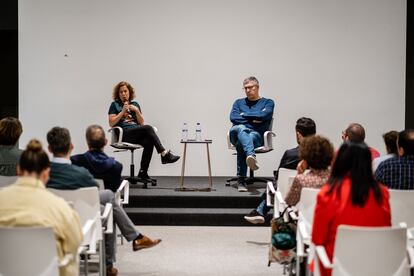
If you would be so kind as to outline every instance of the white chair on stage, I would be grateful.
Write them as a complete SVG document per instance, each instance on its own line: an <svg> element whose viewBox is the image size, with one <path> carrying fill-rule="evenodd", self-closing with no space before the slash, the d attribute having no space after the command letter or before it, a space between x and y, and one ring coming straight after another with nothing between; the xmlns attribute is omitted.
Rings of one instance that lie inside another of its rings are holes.
<svg viewBox="0 0 414 276"><path fill-rule="evenodd" d="M255 153L257 154L261 154L269 152L273 150L273 137L277 136L276 135L272 130L273 126L273 119L272 117L268 130L264 132L263 137L264 144L261 146L254 149ZM270 179L262 177L255 177L254 175L254 171L250 169L249 170L249 176L246 180L248 184L253 184L254 182L258 182L267 183ZM227 132L227 139L228 149L232 150L236 150L236 146L231 143L230 136L230 132ZM227 180L226 181L226 186L230 186L232 182L237 181L239 177L234 177Z"/></svg>
<svg viewBox="0 0 414 276"><path fill-rule="evenodd" d="M323 246L316 246L315 263L315 276L320 276L319 263L319 259L325 268L332 268L332 276L365 276L369 275L382 276L410 276L409 258L407 256L406 227L359 227L342 225L338 227L335 244L333 262L330 261Z"/></svg>
<svg viewBox="0 0 414 276"><path fill-rule="evenodd" d="M131 151L130 177L126 178L131 184L135 184L139 182L143 183L143 188L147 188L148 183L151 183L152 187L157 185L157 180L153 179L150 181L136 177L135 175L134 154L135 150L144 148L139 144L135 144L123 141L123 129L120 127L112 127L109 131L111 134L111 141L110 145L117 150L113 152ZM154 131L157 132L157 128L153 127Z"/></svg>
<svg viewBox="0 0 414 276"><path fill-rule="evenodd" d="M55 236L52 227L0 227L0 275L9 276L26 276L30 275L53 276L59 275L59 267L65 267L72 259L78 257L71 254L66 254L62 260L58 259Z"/></svg>
<svg viewBox="0 0 414 276"><path fill-rule="evenodd" d="M100 275L104 275L106 271L105 265L105 257L104 234L108 234L113 233L113 213L112 204L107 203L101 216L101 212L99 196L99 192L97 187L88 187L72 190L47 189L50 191L63 198L72 205L74 209L78 212L82 226L83 226L84 238L82 245L84 249L81 253L85 255L92 255L99 254L99 267ZM87 262L85 262L85 271L87 274ZM102 221L105 221L105 227L102 226Z"/></svg>

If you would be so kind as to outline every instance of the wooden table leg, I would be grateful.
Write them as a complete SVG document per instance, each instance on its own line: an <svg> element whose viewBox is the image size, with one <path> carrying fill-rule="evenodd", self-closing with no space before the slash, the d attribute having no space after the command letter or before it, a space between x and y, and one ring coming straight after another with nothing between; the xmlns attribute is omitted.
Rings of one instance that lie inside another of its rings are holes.
<svg viewBox="0 0 414 276"><path fill-rule="evenodd" d="M186 153L187 143L184 143L184 147L182 163L181 177L180 188L182 191L184 188L184 175L185 169Z"/></svg>
<svg viewBox="0 0 414 276"><path fill-rule="evenodd" d="M210 154L209 151L209 145L210 144L206 143L207 149L208 166L209 180L209 188L212 189L212 183L211 168Z"/></svg>

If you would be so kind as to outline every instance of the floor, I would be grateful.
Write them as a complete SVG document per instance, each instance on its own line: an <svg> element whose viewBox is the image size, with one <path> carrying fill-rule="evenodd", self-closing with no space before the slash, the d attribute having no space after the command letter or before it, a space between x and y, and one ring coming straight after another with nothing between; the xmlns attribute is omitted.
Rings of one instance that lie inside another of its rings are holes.
<svg viewBox="0 0 414 276"><path fill-rule="evenodd" d="M282 265L273 264L268 268L267 263L268 244L270 239L270 229L266 227L208 227L186 226L136 226L140 232L152 238L162 238L162 242L156 247L135 252L132 251L130 242L118 246L117 262L115 266L119 271L119 275L131 276L135 275L156 276L161 275L194 276L203 275L228 276L235 275L239 276L250 275L283 275Z"/></svg>

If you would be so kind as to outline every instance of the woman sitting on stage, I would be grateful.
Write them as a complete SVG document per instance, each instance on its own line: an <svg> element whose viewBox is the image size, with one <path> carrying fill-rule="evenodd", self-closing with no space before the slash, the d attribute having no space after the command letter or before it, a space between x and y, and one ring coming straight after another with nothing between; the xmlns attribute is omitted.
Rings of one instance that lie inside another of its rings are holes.
<svg viewBox="0 0 414 276"><path fill-rule="evenodd" d="M141 161L141 166L138 177L142 179L151 179L148 175L148 170L154 147L161 156L161 160L162 164L173 163L177 161L180 157L172 154L170 150L166 150L154 130L152 126L145 124L140 105L136 101L132 101L135 97L135 90L128 82L122 81L117 84L114 88L112 97L114 101L111 104L108 112L109 116L109 124L111 127L118 126L123 129L123 141L140 145L144 148Z"/></svg>

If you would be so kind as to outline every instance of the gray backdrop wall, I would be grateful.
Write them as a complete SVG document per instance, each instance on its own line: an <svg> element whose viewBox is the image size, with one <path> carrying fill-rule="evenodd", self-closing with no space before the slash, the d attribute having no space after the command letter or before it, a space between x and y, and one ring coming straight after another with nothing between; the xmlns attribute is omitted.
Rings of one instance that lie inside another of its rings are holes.
<svg viewBox="0 0 414 276"><path fill-rule="evenodd" d="M98 0L81 1L47 0L34 1L19 0L19 112L24 128L21 145L25 145L30 138L37 137L45 141L45 133L54 125L69 127L71 132L76 153L85 151L84 130L89 124L97 123L107 127L107 113L111 98L112 88L119 80L127 80L134 85L147 122L158 127L160 137L166 146L181 154L180 133L182 122L190 123L190 134L194 132L195 122L201 122L204 136L214 140L211 150L214 175L232 175L235 171L235 158L227 148L225 135L231 125L228 119L230 108L236 98L243 97L242 81L245 76L254 75L261 81L260 95L276 100L274 129L277 134L275 151L259 157L261 175L269 175L277 166L284 150L295 146L294 123L299 116L307 116L316 120L318 133L325 135L339 147L341 132L350 122L359 122L366 127L368 143L384 153L381 134L391 129L401 130L404 126L406 1L372 0L327 1L323 0L273 1L269 0L257 1L124 0L120 1ZM188 175L206 175L207 169L204 148L190 147L189 152ZM180 164L162 165L155 155L149 173L153 175L179 175ZM128 171L129 154L115 154ZM113 155L109 147L107 153Z"/></svg>

